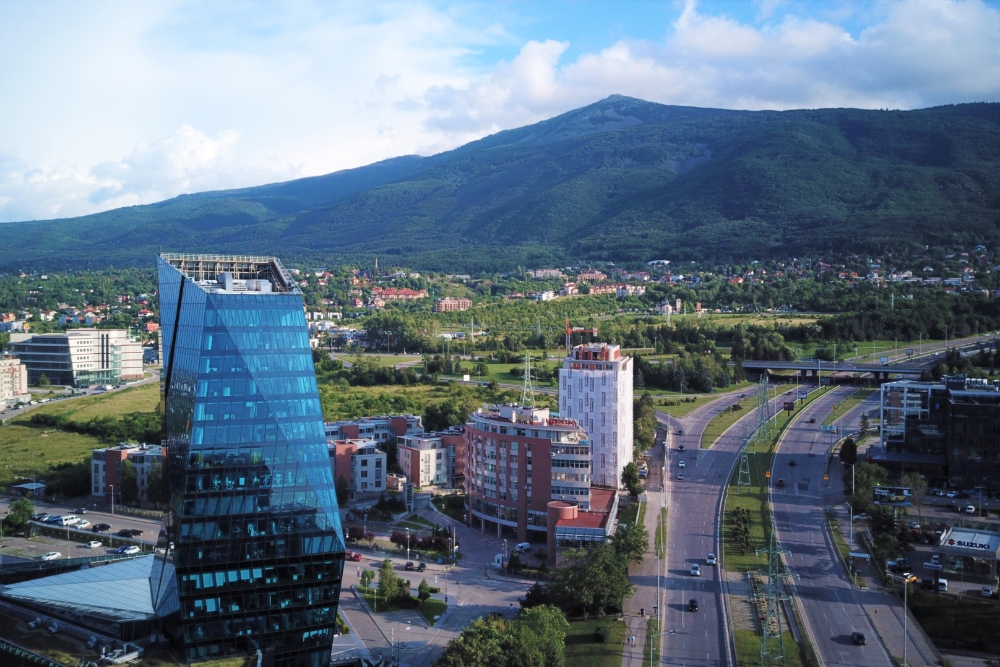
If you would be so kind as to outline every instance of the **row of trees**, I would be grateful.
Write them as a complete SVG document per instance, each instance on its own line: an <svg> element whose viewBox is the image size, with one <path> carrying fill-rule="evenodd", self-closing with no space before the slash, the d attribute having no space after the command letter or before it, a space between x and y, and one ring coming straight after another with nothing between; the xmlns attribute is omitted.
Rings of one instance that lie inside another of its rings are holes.
<svg viewBox="0 0 1000 667"><path fill-rule="evenodd" d="M436 664L440 667L563 667L565 663L565 637L569 627L565 614L553 605L540 605L523 611L510 620L494 615L479 618L466 627L458 638L448 644L443 655Z"/></svg>

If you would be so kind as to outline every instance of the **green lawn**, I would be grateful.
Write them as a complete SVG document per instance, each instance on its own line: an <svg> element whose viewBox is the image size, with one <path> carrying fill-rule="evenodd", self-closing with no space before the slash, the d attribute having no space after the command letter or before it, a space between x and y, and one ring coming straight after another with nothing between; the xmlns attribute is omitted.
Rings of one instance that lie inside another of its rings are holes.
<svg viewBox="0 0 1000 667"><path fill-rule="evenodd" d="M733 405L740 405L742 409L723 412L712 419L703 433L700 445L702 449L711 447L719 437L742 417L756 410L757 404L756 393L746 392L747 396L740 400L734 401ZM768 390L771 397L789 390L795 385L776 385Z"/></svg>
<svg viewBox="0 0 1000 667"><path fill-rule="evenodd" d="M16 481L23 481L33 475L43 479L48 471L57 465L64 463L76 464L89 457L93 449L105 446L100 440L84 435L59 431L51 431L14 424L0 425L0 486L5 487Z"/></svg>
<svg viewBox="0 0 1000 667"><path fill-rule="evenodd" d="M442 600L431 598L420 602L417 608L418 612L430 626L434 625L442 614L443 615L447 608L447 604Z"/></svg>
<svg viewBox="0 0 1000 667"><path fill-rule="evenodd" d="M647 623L647 633L643 651L643 665L660 665L660 623L658 619L650 618Z"/></svg>
<svg viewBox="0 0 1000 667"><path fill-rule="evenodd" d="M619 518L620 523L631 525L636 522L643 522L646 506L646 504L638 502L633 502L621 510L620 519Z"/></svg>
<svg viewBox="0 0 1000 667"><path fill-rule="evenodd" d="M390 601L387 608L385 601L381 597L377 597L377 589L364 589L359 586L358 590L362 593L362 597L374 613L383 613L388 611L409 610L415 610L432 626L436 621L434 617L442 615L446 609L446 602L432 598L420 602L415 596L411 596L409 600L404 599ZM414 586L411 590L416 590Z"/></svg>
<svg viewBox="0 0 1000 667"><path fill-rule="evenodd" d="M661 508L660 517L655 534L655 549L658 557L662 556L665 550L667 535L667 515L668 509L665 507Z"/></svg>
<svg viewBox="0 0 1000 667"><path fill-rule="evenodd" d="M565 640L566 667L620 667L627 633L627 627L624 621L618 621L612 616L597 619L571 621ZM600 625L608 628L609 634L606 642L598 642L595 638L595 631Z"/></svg>
<svg viewBox="0 0 1000 667"><path fill-rule="evenodd" d="M404 354L365 354L361 356L367 360L375 359L381 367L390 367L409 362L420 361L423 359L420 355ZM335 358L350 363L358 356L354 354L334 354Z"/></svg>
<svg viewBox="0 0 1000 667"><path fill-rule="evenodd" d="M462 522L466 511L465 506L465 496L458 494L451 494L447 496L434 496L431 501L438 510L453 519Z"/></svg>
<svg viewBox="0 0 1000 667"><path fill-rule="evenodd" d="M155 412L160 399L159 383L150 383L136 387L128 388L88 397L52 402L33 409L16 421L27 421L33 414L47 414L64 416L73 421L86 421L95 417L114 416L136 412Z"/></svg>
<svg viewBox="0 0 1000 667"><path fill-rule="evenodd" d="M645 389L636 393L647 394L653 397L657 410L678 418L685 416L696 409L727 394L736 394L745 392L749 388L756 384L744 381L716 393L708 394L683 394L654 389Z"/></svg>
<svg viewBox="0 0 1000 667"><path fill-rule="evenodd" d="M974 597L947 595L919 590L915 591L911 590L909 600L913 614L924 630L939 648L961 648L981 651L996 652L1000 647L1000 611L995 602L988 602Z"/></svg>
<svg viewBox="0 0 1000 667"><path fill-rule="evenodd" d="M760 663L761 637L754 632L746 630L734 630L734 640L736 647L736 657L738 665L756 665ZM786 659L784 667L803 667L804 663L801 654L801 648L795 641L791 633L787 631L782 634Z"/></svg>

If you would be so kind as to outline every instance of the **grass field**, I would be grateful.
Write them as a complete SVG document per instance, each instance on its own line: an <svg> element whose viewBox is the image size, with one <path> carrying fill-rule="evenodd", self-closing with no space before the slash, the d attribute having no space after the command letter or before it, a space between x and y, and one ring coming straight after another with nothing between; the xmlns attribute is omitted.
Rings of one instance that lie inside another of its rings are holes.
<svg viewBox="0 0 1000 667"><path fill-rule="evenodd" d="M631 525L636 522L643 522L646 506L646 504L638 502L633 502L623 509L620 516L620 523Z"/></svg>
<svg viewBox="0 0 1000 667"><path fill-rule="evenodd" d="M422 361L422 356L409 354L363 354L362 358L368 360L375 359L380 367L390 367L409 362ZM354 354L334 354L334 357L343 362L351 362L358 356Z"/></svg>
<svg viewBox="0 0 1000 667"><path fill-rule="evenodd" d="M660 517L655 534L655 550L657 557L661 557L665 553L667 534L667 515L668 509L665 507L661 508Z"/></svg>
<svg viewBox="0 0 1000 667"><path fill-rule="evenodd" d="M733 402L733 404L738 404L744 409L719 413L707 426L702 436L700 445L702 449L709 448L721 435L741 418L756 409L757 401L756 395L747 391L747 397ZM774 390L768 389L772 396L788 391L793 385L776 385Z"/></svg>
<svg viewBox="0 0 1000 667"><path fill-rule="evenodd" d="M754 632L743 630L734 630L734 640L736 647L736 657L738 665L755 665L760 664L761 637ZM785 652L785 667L803 667L804 663L801 654L801 648L795 641L791 633L787 631L782 636Z"/></svg>
<svg viewBox="0 0 1000 667"><path fill-rule="evenodd" d="M823 421L823 425L828 425L832 424L838 419L862 402L870 397L875 392L875 388L867 387L862 387L852 395L840 403L836 405L830 415Z"/></svg>
<svg viewBox="0 0 1000 667"><path fill-rule="evenodd" d="M660 621L654 618L650 618L647 623L647 633L643 651L643 665L647 665L651 664L656 665L660 665Z"/></svg>
<svg viewBox="0 0 1000 667"><path fill-rule="evenodd" d="M910 593L909 600L913 614L929 637L941 648L958 648L994 652L1000 645L1000 610L995 603L965 596L947 595L917 590Z"/></svg>
<svg viewBox="0 0 1000 667"><path fill-rule="evenodd" d="M50 431L14 424L0 425L0 486L5 487L35 475L36 479L44 479L48 470L61 463L77 463L90 456L93 449L104 446L98 439L83 435L58 431Z"/></svg>
<svg viewBox="0 0 1000 667"><path fill-rule="evenodd" d="M47 414L64 416L73 421L86 421L95 417L114 416L136 412L155 412L160 398L158 382L92 396L48 403L30 411L16 421L27 421L33 414Z"/></svg>
<svg viewBox="0 0 1000 667"><path fill-rule="evenodd" d="M706 394L683 394L654 389L645 389L635 393L640 394L646 394L651 395L658 411L664 412L674 417L682 417L705 404L715 400L726 394L736 394L745 392L749 388L756 384L744 381L716 393Z"/></svg>
<svg viewBox="0 0 1000 667"><path fill-rule="evenodd" d="M566 667L620 667L627 630L625 622L616 620L613 616L604 618L571 621L565 640ZM610 631L606 642L600 642L595 639L595 630L601 625Z"/></svg>

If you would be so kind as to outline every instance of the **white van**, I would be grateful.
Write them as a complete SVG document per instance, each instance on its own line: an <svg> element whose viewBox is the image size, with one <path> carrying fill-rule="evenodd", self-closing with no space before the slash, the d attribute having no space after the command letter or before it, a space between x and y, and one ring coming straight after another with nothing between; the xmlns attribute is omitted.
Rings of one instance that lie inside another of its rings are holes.
<svg viewBox="0 0 1000 667"><path fill-rule="evenodd" d="M527 542L519 543L514 546L514 552L521 554L526 553L531 550L531 544Z"/></svg>
<svg viewBox="0 0 1000 667"><path fill-rule="evenodd" d="M71 526L79 523L80 519L78 516L72 515L67 515L59 518L54 524L60 526Z"/></svg>
<svg viewBox="0 0 1000 667"><path fill-rule="evenodd" d="M938 578L938 592L948 592L948 580L943 578Z"/></svg>

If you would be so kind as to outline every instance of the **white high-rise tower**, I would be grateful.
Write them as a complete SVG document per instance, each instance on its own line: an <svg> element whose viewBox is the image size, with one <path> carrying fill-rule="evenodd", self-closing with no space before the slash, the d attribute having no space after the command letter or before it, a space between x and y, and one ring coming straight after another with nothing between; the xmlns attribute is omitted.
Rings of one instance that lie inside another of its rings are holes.
<svg viewBox="0 0 1000 667"><path fill-rule="evenodd" d="M618 345L592 343L575 346L566 358L559 374L559 404L560 416L578 420L591 439L592 448L591 482L596 485L619 487L622 470L633 458L633 359L622 355Z"/></svg>

